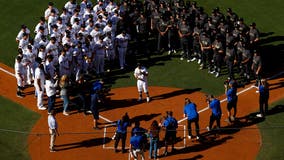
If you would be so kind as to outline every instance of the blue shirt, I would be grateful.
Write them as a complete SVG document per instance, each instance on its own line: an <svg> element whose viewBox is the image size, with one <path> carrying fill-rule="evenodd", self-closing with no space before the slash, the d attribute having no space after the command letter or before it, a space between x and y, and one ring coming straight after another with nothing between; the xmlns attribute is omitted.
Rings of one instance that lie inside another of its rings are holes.
<svg viewBox="0 0 284 160"><path fill-rule="evenodd" d="M222 112L221 110L220 101L217 99L213 99L210 103L209 107L211 108L212 112L213 115L216 116L221 116Z"/></svg>
<svg viewBox="0 0 284 160"><path fill-rule="evenodd" d="M165 126L167 130L175 130L178 126L177 120L174 118L170 116L168 116L163 123L163 126Z"/></svg>
<svg viewBox="0 0 284 160"><path fill-rule="evenodd" d="M122 122L120 119L117 123L117 130L115 130L119 133L121 133L125 134L127 132L127 128L129 124L128 122Z"/></svg>
<svg viewBox="0 0 284 160"><path fill-rule="evenodd" d="M198 113L196 109L196 105L194 103L190 103L186 105L185 104L184 110L184 114L186 114L188 118L188 120L194 119L198 117Z"/></svg>
<svg viewBox="0 0 284 160"><path fill-rule="evenodd" d="M226 92L227 100L228 102L232 102L232 101L237 99L237 89L233 87L231 88Z"/></svg>
<svg viewBox="0 0 284 160"><path fill-rule="evenodd" d="M131 137L130 140L130 144L132 145L132 149L142 149L143 137L139 135L135 135Z"/></svg>
<svg viewBox="0 0 284 160"><path fill-rule="evenodd" d="M134 127L131 132L132 137L135 133L138 135L142 135L146 133L147 131L147 130L141 127Z"/></svg>
<svg viewBox="0 0 284 160"><path fill-rule="evenodd" d="M269 96L269 90L262 85L260 85L259 88L259 93L261 97L265 97L268 98Z"/></svg>

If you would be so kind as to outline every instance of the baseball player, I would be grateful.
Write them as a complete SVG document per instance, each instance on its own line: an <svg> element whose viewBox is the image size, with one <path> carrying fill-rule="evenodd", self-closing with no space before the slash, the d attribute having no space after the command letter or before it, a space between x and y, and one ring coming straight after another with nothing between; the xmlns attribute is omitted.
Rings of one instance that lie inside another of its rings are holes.
<svg viewBox="0 0 284 160"><path fill-rule="evenodd" d="M101 36L100 35L99 39L94 46L95 52L95 58L96 74L99 76L104 74L104 59L106 52L105 43L103 43L103 38L105 37Z"/></svg>
<svg viewBox="0 0 284 160"><path fill-rule="evenodd" d="M237 110L237 103L238 99L237 92L236 82L233 80L232 79L229 83L224 85L225 89L225 93L227 97L227 107L228 121L230 122L234 121L236 116ZM233 107L233 115L231 114L231 110Z"/></svg>
<svg viewBox="0 0 284 160"><path fill-rule="evenodd" d="M125 33L127 32L126 31L122 31L122 33L116 36L116 45L118 48L119 57L120 69L124 69L124 68L126 64L125 59L127 51L128 42L130 39L129 35Z"/></svg>
<svg viewBox="0 0 284 160"><path fill-rule="evenodd" d="M24 81L24 71L23 69L24 67L21 61L22 61L22 57L18 56L17 55L14 67L15 71L15 76L17 80L17 97L22 98L23 98Z"/></svg>
<svg viewBox="0 0 284 160"><path fill-rule="evenodd" d="M41 62L35 70L35 78L34 85L36 90L37 96L37 106L39 110L46 110L46 109L43 105L44 86L45 78L44 72L44 68L42 63Z"/></svg>
<svg viewBox="0 0 284 160"><path fill-rule="evenodd" d="M142 99L142 88L146 94L147 97L146 98L147 102L151 101L150 100L150 98L148 90L148 83L147 79L148 73L147 69L139 63L138 62L137 67L134 72L134 76L137 80L137 87L139 95L138 101L141 101Z"/></svg>

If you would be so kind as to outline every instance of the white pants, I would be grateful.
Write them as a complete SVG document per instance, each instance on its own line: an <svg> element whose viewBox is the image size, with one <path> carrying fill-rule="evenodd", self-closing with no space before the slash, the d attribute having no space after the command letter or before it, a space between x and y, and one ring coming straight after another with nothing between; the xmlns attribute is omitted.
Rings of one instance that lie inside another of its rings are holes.
<svg viewBox="0 0 284 160"><path fill-rule="evenodd" d="M144 151L141 149L134 149L136 150L132 150L133 155L132 155L134 158L134 160L138 160L138 155L141 155L141 160L144 160L145 159L144 155Z"/></svg>
<svg viewBox="0 0 284 160"><path fill-rule="evenodd" d="M97 74L104 73L104 55L96 55L95 61L96 71Z"/></svg>
<svg viewBox="0 0 284 160"><path fill-rule="evenodd" d="M119 59L120 67L124 67L126 63L125 60L127 50L126 46L125 48L121 47L119 47L118 50L119 55Z"/></svg>
<svg viewBox="0 0 284 160"><path fill-rule="evenodd" d="M35 85L35 87L37 94L37 107L40 108L38 107L43 107L43 102L44 90L44 86L41 86L42 91L41 92L38 85Z"/></svg>
<svg viewBox="0 0 284 160"><path fill-rule="evenodd" d="M25 83L25 80L20 78L21 77L17 75L15 76L17 81L17 86L22 87L24 87Z"/></svg>
<svg viewBox="0 0 284 160"><path fill-rule="evenodd" d="M137 80L137 88L139 93L143 91L144 89L144 93L147 93L148 91L148 85L147 81Z"/></svg>

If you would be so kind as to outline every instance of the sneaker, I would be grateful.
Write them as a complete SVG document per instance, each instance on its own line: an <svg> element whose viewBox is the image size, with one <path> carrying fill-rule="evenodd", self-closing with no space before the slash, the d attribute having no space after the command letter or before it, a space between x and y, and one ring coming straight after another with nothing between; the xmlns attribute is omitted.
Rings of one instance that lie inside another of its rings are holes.
<svg viewBox="0 0 284 160"><path fill-rule="evenodd" d="M191 59L191 61L195 61L197 59L195 57Z"/></svg>
<svg viewBox="0 0 284 160"><path fill-rule="evenodd" d="M64 110L63 115L68 116L70 115L65 111Z"/></svg>
<svg viewBox="0 0 284 160"><path fill-rule="evenodd" d="M125 69L123 68L125 67L120 67L121 70Z"/></svg>
<svg viewBox="0 0 284 160"><path fill-rule="evenodd" d="M190 60L187 60L187 62L190 62Z"/></svg>
<svg viewBox="0 0 284 160"><path fill-rule="evenodd" d="M168 152L166 150L164 153L164 156L167 156L168 154Z"/></svg>
<svg viewBox="0 0 284 160"><path fill-rule="evenodd" d="M185 58L181 57L180 60L183 60Z"/></svg>
<svg viewBox="0 0 284 160"><path fill-rule="evenodd" d="M198 64L202 63L201 62L201 59L198 59Z"/></svg>
<svg viewBox="0 0 284 160"><path fill-rule="evenodd" d="M48 108L44 107L38 107L39 110L46 110Z"/></svg>
<svg viewBox="0 0 284 160"><path fill-rule="evenodd" d="M219 77L219 72L217 72L215 76L216 78Z"/></svg>
<svg viewBox="0 0 284 160"><path fill-rule="evenodd" d="M168 55L172 54L171 53L171 51L168 51Z"/></svg>
<svg viewBox="0 0 284 160"><path fill-rule="evenodd" d="M150 102L150 97L148 97L146 98L147 102Z"/></svg>
<svg viewBox="0 0 284 160"><path fill-rule="evenodd" d="M216 71L211 71L210 74L214 74L215 72Z"/></svg>
<svg viewBox="0 0 284 160"><path fill-rule="evenodd" d="M196 139L199 140L201 138L198 136L196 136Z"/></svg>
<svg viewBox="0 0 284 160"><path fill-rule="evenodd" d="M91 112L93 111L89 110L87 111L86 112L86 113L91 114L93 113Z"/></svg>
<svg viewBox="0 0 284 160"><path fill-rule="evenodd" d="M173 50L174 53L176 53L176 50Z"/></svg>
<svg viewBox="0 0 284 160"><path fill-rule="evenodd" d="M139 102L142 101L142 97L139 97L137 101Z"/></svg>
<svg viewBox="0 0 284 160"><path fill-rule="evenodd" d="M53 149L50 149L50 152L57 152Z"/></svg>
<svg viewBox="0 0 284 160"><path fill-rule="evenodd" d="M262 114L257 114L256 116L260 118L264 117L263 116Z"/></svg>
<svg viewBox="0 0 284 160"><path fill-rule="evenodd" d="M188 137L188 139L191 139L192 138L189 134Z"/></svg>
<svg viewBox="0 0 284 160"><path fill-rule="evenodd" d="M206 127L207 131L211 131L210 130L209 126Z"/></svg>
<svg viewBox="0 0 284 160"><path fill-rule="evenodd" d="M24 98L24 96L20 94L17 94L17 97L20 98Z"/></svg>
<svg viewBox="0 0 284 160"><path fill-rule="evenodd" d="M199 70L203 70L204 69L203 66L200 66Z"/></svg>

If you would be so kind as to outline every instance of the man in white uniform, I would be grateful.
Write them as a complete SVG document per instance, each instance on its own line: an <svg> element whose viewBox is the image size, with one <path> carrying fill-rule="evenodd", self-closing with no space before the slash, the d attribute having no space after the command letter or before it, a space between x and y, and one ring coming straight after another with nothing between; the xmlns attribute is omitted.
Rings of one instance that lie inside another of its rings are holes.
<svg viewBox="0 0 284 160"><path fill-rule="evenodd" d="M118 48L119 57L120 69L124 69L124 68L126 64L125 59L127 50L128 42L130 39L129 35L125 33L127 32L123 31L122 32L122 33L116 36L116 44Z"/></svg>
<svg viewBox="0 0 284 160"><path fill-rule="evenodd" d="M147 97L146 99L148 103L150 100L148 89L148 83L147 79L148 73L147 69L139 63L138 62L137 67L134 72L134 76L137 80L137 87L139 95L138 101L141 101L142 99L142 90L144 90L144 94L145 93Z"/></svg>
<svg viewBox="0 0 284 160"><path fill-rule="evenodd" d="M43 105L44 86L45 78L44 72L44 68L42 63L41 62L35 70L35 78L34 85L36 90L37 96L37 106L39 110L46 110L46 109Z"/></svg>
<svg viewBox="0 0 284 160"><path fill-rule="evenodd" d="M22 61L22 58L19 56L17 56L16 61L14 66L15 72L15 76L17 80L17 97L23 98L23 92L22 94L23 90L25 81L24 78L24 67L21 61Z"/></svg>

